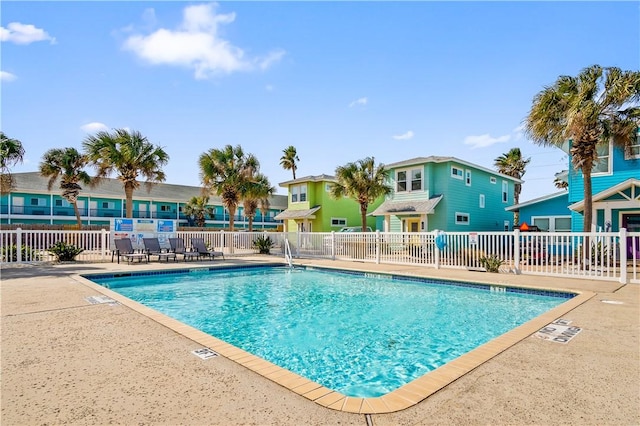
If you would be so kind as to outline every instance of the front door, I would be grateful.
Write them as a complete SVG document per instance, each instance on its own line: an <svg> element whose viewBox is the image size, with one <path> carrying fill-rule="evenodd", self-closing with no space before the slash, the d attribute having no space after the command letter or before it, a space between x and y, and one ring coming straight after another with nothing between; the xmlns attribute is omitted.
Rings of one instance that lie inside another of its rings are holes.
<svg viewBox="0 0 640 426"><path fill-rule="evenodd" d="M622 226L620 227L626 228L627 232L640 232L640 213L633 213L629 214L622 214ZM627 252L628 258L637 260L640 259L640 237L627 237Z"/></svg>
<svg viewBox="0 0 640 426"><path fill-rule="evenodd" d="M418 218L411 218L406 220L407 226L407 232L420 232L420 219Z"/></svg>

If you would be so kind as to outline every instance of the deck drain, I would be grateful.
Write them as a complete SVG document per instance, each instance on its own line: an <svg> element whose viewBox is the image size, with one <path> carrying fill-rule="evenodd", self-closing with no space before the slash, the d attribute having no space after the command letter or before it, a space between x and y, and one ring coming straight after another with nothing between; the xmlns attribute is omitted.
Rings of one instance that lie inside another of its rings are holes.
<svg viewBox="0 0 640 426"><path fill-rule="evenodd" d="M612 304L619 305L624 304L624 302L611 300L601 300L602 303Z"/></svg>
<svg viewBox="0 0 640 426"><path fill-rule="evenodd" d="M218 353L208 348L203 348L201 349L195 350L191 352L193 354L199 357L203 360L219 356L218 355Z"/></svg>
<svg viewBox="0 0 640 426"><path fill-rule="evenodd" d="M118 302L111 298L107 296L101 295L97 295L99 296L90 296L85 298L85 300L91 304L104 304L106 303L112 306L118 304Z"/></svg>
<svg viewBox="0 0 640 426"><path fill-rule="evenodd" d="M573 321L562 319L557 319L534 334L534 336L544 340L552 341L558 343L566 344L582 330L581 328L568 325Z"/></svg>

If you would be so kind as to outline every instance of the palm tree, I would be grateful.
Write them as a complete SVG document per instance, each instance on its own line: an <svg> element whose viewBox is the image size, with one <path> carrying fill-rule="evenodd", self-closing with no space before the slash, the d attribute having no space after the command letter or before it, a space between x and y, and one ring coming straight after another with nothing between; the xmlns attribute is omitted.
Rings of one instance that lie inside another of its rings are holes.
<svg viewBox="0 0 640 426"><path fill-rule="evenodd" d="M122 183L124 188L126 201L126 217L130 219L133 215L133 191L139 188L140 183L137 179L140 175L146 178L147 191L151 189L152 184L165 181L165 175L161 167L167 164L169 156L161 147L153 145L140 132L123 129L116 129L111 133L104 131L99 132L95 135L87 137L82 143L90 163L97 168L96 182L114 172L118 174L118 178Z"/></svg>
<svg viewBox="0 0 640 426"><path fill-rule="evenodd" d="M292 170L293 178L295 181L296 177L297 163L299 160L295 146L290 146L283 150L283 155L280 160L280 165L286 170Z"/></svg>
<svg viewBox="0 0 640 426"><path fill-rule="evenodd" d="M530 163L530 158L523 159L519 148L512 148L505 154L503 154L495 159L495 165L499 173L519 179L521 179L526 172L526 166ZM514 204L519 204L519 198L522 188L521 183L515 183L514 188ZM514 226L519 226L519 211L514 211Z"/></svg>
<svg viewBox="0 0 640 426"><path fill-rule="evenodd" d="M10 167L23 162L25 151L20 140L10 138L0 131L0 193L9 193L13 188L14 183L13 178L10 172Z"/></svg>
<svg viewBox="0 0 640 426"><path fill-rule="evenodd" d="M555 174L554 185L556 188L561 189L565 189L565 191L568 187L568 183L566 179L566 175L567 171L565 170L566 171L559 172Z"/></svg>
<svg viewBox="0 0 640 426"><path fill-rule="evenodd" d="M373 157L368 157L354 163L352 162L345 165L337 167L335 172L337 183L332 184L330 192L331 196L337 199L346 196L355 200L360 205L360 209L362 225L362 231L366 232L367 228L366 223L366 215L369 204L381 196L389 194L393 189L385 183L388 173L383 164L375 165L375 161Z"/></svg>
<svg viewBox="0 0 640 426"><path fill-rule="evenodd" d="M195 218L195 222L196 226L200 227L204 227L206 220L206 216L213 217L214 215L213 207L207 205L209 202L209 196L199 196L201 197L193 196L183 208L183 212L187 217L192 216Z"/></svg>
<svg viewBox="0 0 640 426"><path fill-rule="evenodd" d="M263 213L269 209L269 197L273 195L276 190L271 184L266 176L260 173L257 173L251 177L242 196L242 200L245 218L247 216L249 223L248 231L251 232L253 229L253 221L258 207Z"/></svg>
<svg viewBox="0 0 640 426"><path fill-rule="evenodd" d="M259 161L251 154L245 154L240 145L234 147L227 145L222 149L211 149L199 156L200 177L206 191L214 193L221 198L223 204L230 214L229 223L230 230L233 231L236 210L247 189L248 183L259 167Z"/></svg>
<svg viewBox="0 0 640 426"><path fill-rule="evenodd" d="M68 201L73 207L77 222L78 228L82 228L82 222L79 210L77 204L77 200L79 193L82 189L79 183L87 184L91 183L91 178L83 169L87 165L88 161L87 157L74 148L64 148L62 149L51 149L44 153L42 160L39 166L39 173L44 177L49 177L48 188L50 191L56 180L60 177L60 188L62 191L62 197Z"/></svg>
<svg viewBox="0 0 640 426"><path fill-rule="evenodd" d="M545 88L534 97L532 107L525 121L526 133L538 145L560 147L568 141L570 144L570 152L574 167L582 172L584 183L584 232L589 232L592 224L592 170L598 159L597 144L612 142L626 149L630 146L639 125L640 109L637 105L640 95L640 71L624 71L615 67L603 68L597 64L582 70L577 77L567 76L560 76L554 84Z"/></svg>

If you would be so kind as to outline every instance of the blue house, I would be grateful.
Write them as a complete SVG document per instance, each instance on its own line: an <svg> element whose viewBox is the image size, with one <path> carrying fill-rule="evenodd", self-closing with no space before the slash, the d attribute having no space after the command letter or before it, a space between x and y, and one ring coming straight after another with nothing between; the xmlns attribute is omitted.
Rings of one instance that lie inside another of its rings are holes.
<svg viewBox="0 0 640 426"><path fill-rule="evenodd" d="M597 146L599 160L594 166L592 177L592 217L591 230L596 231L609 231L616 232L625 227L629 232L640 232L640 129L634 142L627 150L609 143L604 143ZM562 148L569 156L569 170L567 175L568 191L550 195L509 207L505 210L520 212L520 221L536 225L543 230L556 231L567 230L567 216L570 216L570 231L582 233L584 220L584 182L582 172L572 167L569 141Z"/></svg>
<svg viewBox="0 0 640 426"><path fill-rule="evenodd" d="M504 209L513 203L514 184L522 181L517 179L454 157L429 156L416 158L385 165L389 173L387 182L393 190L383 203L369 215L377 217L377 229L387 232L422 232L440 230L452 232L487 231L502 231L511 229L513 215Z"/></svg>

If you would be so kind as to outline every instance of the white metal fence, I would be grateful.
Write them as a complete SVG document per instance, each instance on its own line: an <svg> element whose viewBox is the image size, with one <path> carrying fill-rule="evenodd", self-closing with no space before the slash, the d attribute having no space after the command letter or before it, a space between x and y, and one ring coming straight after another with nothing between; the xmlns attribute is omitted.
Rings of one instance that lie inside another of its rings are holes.
<svg viewBox="0 0 640 426"><path fill-rule="evenodd" d="M596 279L640 283L640 232L628 233L624 229L619 232L577 233L512 232L390 233L376 232L354 233L300 233L200 231L178 231L177 236L182 238L188 250L193 237L204 238L207 247L224 252L226 257L257 253L252 243L259 237L270 237L274 244L271 253L285 256L285 240L288 240L292 257L320 258L389 264L423 265L427 267L484 270L487 260L493 260L500 264L500 272L511 273ZM48 250L54 244L61 241L84 249L75 259L86 262L112 261L109 231L67 231L25 230L0 230L0 261L4 264L15 262L42 262L56 260Z"/></svg>

